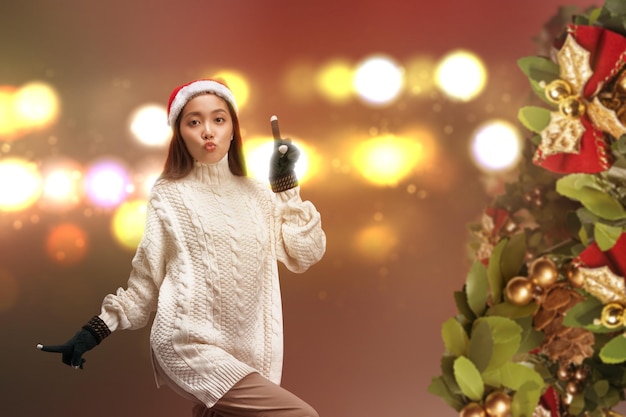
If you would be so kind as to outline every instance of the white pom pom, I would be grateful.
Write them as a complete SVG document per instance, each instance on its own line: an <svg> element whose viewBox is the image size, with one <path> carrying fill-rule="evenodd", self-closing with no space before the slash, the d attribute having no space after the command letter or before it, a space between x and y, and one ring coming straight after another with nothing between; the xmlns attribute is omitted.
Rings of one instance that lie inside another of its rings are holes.
<svg viewBox="0 0 626 417"><path fill-rule="evenodd" d="M278 149L279 152L283 155L287 152L288 148L288 146L286 145L280 145Z"/></svg>
<svg viewBox="0 0 626 417"><path fill-rule="evenodd" d="M43 346L42 344L38 344L36 345L37 349L41 349L40 350L44 347Z"/></svg>

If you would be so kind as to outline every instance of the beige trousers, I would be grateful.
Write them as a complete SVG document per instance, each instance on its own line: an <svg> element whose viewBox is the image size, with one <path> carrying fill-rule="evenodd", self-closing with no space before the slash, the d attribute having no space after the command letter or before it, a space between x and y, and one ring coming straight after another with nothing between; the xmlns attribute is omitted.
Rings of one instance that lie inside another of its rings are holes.
<svg viewBox="0 0 626 417"><path fill-rule="evenodd" d="M231 388L210 410L203 404L197 403L193 409L193 417L318 417L318 413L308 404L290 392L266 379L256 372L246 376Z"/></svg>
<svg viewBox="0 0 626 417"><path fill-rule="evenodd" d="M311 406L289 391L270 381L257 373L251 373L235 384L213 407L209 408L181 388L168 377L165 372L160 369L155 361L156 368L161 379L173 390L180 395L195 402L192 413L193 417L319 417L318 413Z"/></svg>

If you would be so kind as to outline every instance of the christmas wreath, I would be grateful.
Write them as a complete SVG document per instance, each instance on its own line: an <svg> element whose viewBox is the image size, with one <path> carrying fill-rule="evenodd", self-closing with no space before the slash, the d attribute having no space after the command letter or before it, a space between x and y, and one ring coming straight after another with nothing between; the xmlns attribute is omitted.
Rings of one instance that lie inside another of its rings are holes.
<svg viewBox="0 0 626 417"><path fill-rule="evenodd" d="M626 3L622 0L607 0L603 6L575 15L552 42L549 56L533 56L520 59L519 66L529 80L536 102L519 109L519 121L531 133L516 182L507 183L503 191L484 212L479 223L470 225L471 237L470 246L471 264L464 285L454 296L458 313L442 324L442 335L445 351L441 360L441 375L434 377L428 389L465 417L505 417L620 416L612 409L623 400L626 382Z"/></svg>

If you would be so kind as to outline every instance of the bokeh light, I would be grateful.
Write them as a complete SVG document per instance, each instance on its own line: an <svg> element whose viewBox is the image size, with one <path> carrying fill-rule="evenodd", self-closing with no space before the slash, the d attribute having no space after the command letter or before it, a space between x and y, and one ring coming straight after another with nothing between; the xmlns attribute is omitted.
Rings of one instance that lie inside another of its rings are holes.
<svg viewBox="0 0 626 417"><path fill-rule="evenodd" d="M443 57L437 66L435 73L435 80L437 85L449 98L461 101L470 101L479 95L483 90L487 81L487 70L482 60L475 54L471 52L463 50L456 50Z"/></svg>
<svg viewBox="0 0 626 417"><path fill-rule="evenodd" d="M14 212L23 210L29 207L39 199L42 191L42 178L35 164L19 158L11 158L9 159L0 160L0 211Z"/></svg>
<svg viewBox="0 0 626 417"><path fill-rule="evenodd" d="M391 58L381 55L374 55L357 64L354 79L354 87L358 96L366 103L379 106L388 104L394 101L402 91L404 84L404 70Z"/></svg>
<svg viewBox="0 0 626 417"><path fill-rule="evenodd" d="M400 181L409 175L420 160L423 153L423 145L416 140L389 134L390 135L379 136L360 143L356 147L353 154L353 162L358 172L368 181L373 184L381 186L395 186Z"/></svg>
<svg viewBox="0 0 626 417"><path fill-rule="evenodd" d="M9 310L15 306L18 300L20 291L18 282L14 275L9 271L4 269L0 269L0 313Z"/></svg>
<svg viewBox="0 0 626 417"><path fill-rule="evenodd" d="M18 121L18 123L28 129L46 126L56 121L59 113L60 101L57 93L53 87L46 83L34 81L26 84L17 90L13 98L14 114Z"/></svg>
<svg viewBox="0 0 626 417"><path fill-rule="evenodd" d="M411 96L425 96L436 88L434 76L437 63L432 57L420 55L421 56L416 56L408 60L405 65L407 90Z"/></svg>
<svg viewBox="0 0 626 417"><path fill-rule="evenodd" d="M432 170L437 162L437 157L439 153L439 141L434 132L426 126L422 125L412 125L403 130L396 136L412 142L407 149L411 154L416 172L423 173Z"/></svg>
<svg viewBox="0 0 626 417"><path fill-rule="evenodd" d="M0 139L5 140L11 140L17 138L20 128L17 118L14 113L14 96L17 88L10 86L0 86Z"/></svg>
<svg viewBox="0 0 626 417"><path fill-rule="evenodd" d="M316 79L316 85L320 94L329 101L338 104L347 102L352 96L354 90L353 85L354 72L350 63L346 60L337 59L328 62L319 69Z"/></svg>
<svg viewBox="0 0 626 417"><path fill-rule="evenodd" d="M253 137L245 140L243 149L246 160L249 175L261 181L268 183L270 159L274 149L273 139ZM319 162L314 165L309 164L311 160L315 161L320 161L319 155L310 147L302 142L294 140L293 143L300 151L300 155L295 167L295 172L301 185L305 183L319 170Z"/></svg>
<svg viewBox="0 0 626 417"><path fill-rule="evenodd" d="M46 253L49 258L56 263L62 265L73 265L78 263L83 260L87 252L88 246L87 236L84 230L74 223L63 223L56 226L48 233L46 241Z"/></svg>
<svg viewBox="0 0 626 417"><path fill-rule="evenodd" d="M316 88L314 80L316 79L317 75L314 64L307 61L299 61L291 64L282 78L282 87L287 97L296 102L306 102L310 100L314 97Z"/></svg>
<svg viewBox="0 0 626 417"><path fill-rule="evenodd" d="M82 186L83 174L80 166L77 162L67 158L51 158L43 162L41 170L41 174L43 179L43 191L39 203L42 208L48 210L61 211L70 209L76 206L82 200Z"/></svg>
<svg viewBox="0 0 626 417"><path fill-rule="evenodd" d="M510 169L516 166L521 157L522 138L518 129L510 123L504 120L493 120L483 124L476 129L471 138L471 155L476 166L482 170L488 172L501 171Z"/></svg>
<svg viewBox="0 0 626 417"><path fill-rule="evenodd" d="M119 206L114 214L111 227L114 238L124 249L135 250L140 241L144 231L144 227L146 216L147 201L143 200L133 200L126 202Z"/></svg>
<svg viewBox="0 0 626 417"><path fill-rule="evenodd" d="M151 155L140 160L133 164L133 175L132 179L135 186L135 191L139 197L147 198L151 191L155 183L158 179L163 169L164 163L164 159L158 158Z"/></svg>
<svg viewBox="0 0 626 417"><path fill-rule="evenodd" d="M138 108L132 113L129 127L132 134L138 142L148 146L157 147L162 147L168 144L172 132L167 120L167 111L162 105L154 104L148 104Z"/></svg>
<svg viewBox="0 0 626 417"><path fill-rule="evenodd" d="M231 70L222 70L210 76L212 78L222 79L224 80L235 97L239 109L243 109L249 100L250 92L249 81L239 72Z"/></svg>
<svg viewBox="0 0 626 417"><path fill-rule="evenodd" d="M107 208L116 207L124 201L133 190L127 169L124 163L114 158L103 158L91 164L87 171L84 184L86 194L90 201L97 206Z"/></svg>
<svg viewBox="0 0 626 417"><path fill-rule="evenodd" d="M398 244L399 239L395 230L384 224L376 224L364 228L359 231L355 237L354 244L356 252L360 255L360 259L377 262L385 261L396 248Z"/></svg>

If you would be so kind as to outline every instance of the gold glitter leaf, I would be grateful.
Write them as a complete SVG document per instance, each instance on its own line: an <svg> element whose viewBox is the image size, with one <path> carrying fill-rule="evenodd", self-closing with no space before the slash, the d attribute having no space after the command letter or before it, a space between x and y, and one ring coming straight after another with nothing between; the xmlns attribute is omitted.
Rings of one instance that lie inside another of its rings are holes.
<svg viewBox="0 0 626 417"><path fill-rule="evenodd" d="M593 73L590 64L590 53L577 43L573 36L569 33L563 46L556 56L560 66L560 78L568 82L576 94L581 94L585 85Z"/></svg>
<svg viewBox="0 0 626 417"><path fill-rule="evenodd" d="M626 298L624 278L614 274L607 266L597 268L578 268L584 279L583 288L589 293L605 304L612 302L618 302L622 304L626 304Z"/></svg>
<svg viewBox="0 0 626 417"><path fill-rule="evenodd" d="M587 114L595 127L602 131L610 134L617 139L626 133L626 129L619 119L614 111L602 105L598 97L595 97L593 102L587 102Z"/></svg>
<svg viewBox="0 0 626 417"><path fill-rule="evenodd" d="M578 154L580 150L580 139L586 129L579 118L573 119L566 117L557 112L552 112L549 125L541 132L541 142L539 146L544 156L560 153L569 153Z"/></svg>

